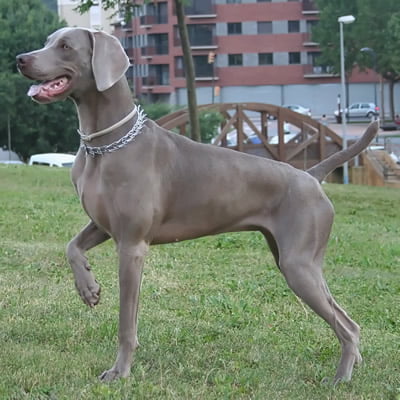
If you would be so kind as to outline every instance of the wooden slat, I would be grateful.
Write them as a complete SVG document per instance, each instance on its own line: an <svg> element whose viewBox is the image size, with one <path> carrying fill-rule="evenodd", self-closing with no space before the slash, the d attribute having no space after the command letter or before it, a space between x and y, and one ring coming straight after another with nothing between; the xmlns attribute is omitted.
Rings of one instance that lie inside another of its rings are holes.
<svg viewBox="0 0 400 400"><path fill-rule="evenodd" d="M319 146L320 158L322 160L326 158L326 146L325 125L321 124L320 125Z"/></svg>
<svg viewBox="0 0 400 400"><path fill-rule="evenodd" d="M287 155L286 161L289 161L311 144L318 140L319 134L317 131L317 133L311 136L311 137L297 145L297 146L291 153Z"/></svg>
<svg viewBox="0 0 400 400"><path fill-rule="evenodd" d="M277 122L278 126L278 156L280 161L286 161L285 149L284 136L284 120L285 119L281 118L281 114L283 109L278 110L278 118Z"/></svg>
<svg viewBox="0 0 400 400"><path fill-rule="evenodd" d="M236 128L237 130L237 142L238 150L242 152L243 150L244 135L243 130L243 117L242 106L241 104L237 104L237 117L238 115Z"/></svg>
<svg viewBox="0 0 400 400"><path fill-rule="evenodd" d="M235 122L236 122L237 118L237 113L235 113L226 123L224 126L224 127L215 139L213 144L215 145L219 145L223 138L226 138L227 133L228 133Z"/></svg>
<svg viewBox="0 0 400 400"><path fill-rule="evenodd" d="M262 143L267 151L271 154L274 159L278 160L278 156L274 148L269 144L267 139L257 128L244 112L242 114L244 119L249 126L256 134L262 142Z"/></svg>

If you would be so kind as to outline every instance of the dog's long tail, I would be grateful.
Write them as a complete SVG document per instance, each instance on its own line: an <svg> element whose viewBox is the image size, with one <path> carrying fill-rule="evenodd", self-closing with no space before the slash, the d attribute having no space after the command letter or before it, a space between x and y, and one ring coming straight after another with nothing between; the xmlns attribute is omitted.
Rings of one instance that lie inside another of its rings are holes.
<svg viewBox="0 0 400 400"><path fill-rule="evenodd" d="M379 121L375 121L370 124L361 138L356 142L347 148L333 154L329 157L318 164L314 166L307 170L308 173L314 177L320 182L331 172L338 167L351 159L363 151L370 143L376 135L378 131L379 127Z"/></svg>

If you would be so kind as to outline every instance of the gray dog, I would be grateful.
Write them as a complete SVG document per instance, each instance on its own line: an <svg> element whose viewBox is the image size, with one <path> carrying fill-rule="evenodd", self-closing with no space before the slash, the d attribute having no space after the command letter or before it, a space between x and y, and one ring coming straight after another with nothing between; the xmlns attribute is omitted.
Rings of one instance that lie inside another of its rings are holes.
<svg viewBox="0 0 400 400"><path fill-rule="evenodd" d="M28 93L36 102L45 103L71 98L76 105L80 123L81 146L72 170L72 181L90 221L67 245L67 258L72 268L77 289L84 302L92 308L99 302L100 290L85 256L86 251L110 238L115 241L119 258L120 307L119 324L119 351L114 365L99 377L105 382L129 375L134 351L137 346L137 312L143 264L149 245L174 242L226 232L239 231L259 231L264 235L279 268L291 289L332 327L341 345L342 353L334 382L350 380L355 362L361 362L359 350L359 327L332 298L322 274L322 264L334 216L333 207L321 188L320 181L331 171L363 150L377 133L378 123L371 124L359 141L347 149L337 153L306 172L294 168L286 164L209 145L200 144L165 130L150 120L146 120L142 112L132 104L132 97L125 75L129 62L118 40L110 35L81 28L63 28L50 35L43 49L17 56L18 69L29 79L43 81L31 87Z"/></svg>

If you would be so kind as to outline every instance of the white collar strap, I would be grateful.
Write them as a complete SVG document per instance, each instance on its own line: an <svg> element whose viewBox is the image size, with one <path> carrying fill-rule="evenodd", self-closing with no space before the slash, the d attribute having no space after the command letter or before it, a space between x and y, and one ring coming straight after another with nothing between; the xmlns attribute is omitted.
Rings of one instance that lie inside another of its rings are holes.
<svg viewBox="0 0 400 400"><path fill-rule="evenodd" d="M143 132L144 123L146 122L146 115L143 110L139 107L137 107L138 116L131 130L126 134L122 137L116 141L110 144L98 147L92 147L81 141L81 148L89 155L94 158L94 157L103 155L106 153L110 153L115 151L126 146L130 142L135 140L135 138Z"/></svg>
<svg viewBox="0 0 400 400"><path fill-rule="evenodd" d="M129 114L119 121L111 126L102 130L87 135L82 133L79 129L77 130L80 136L82 141L84 141L88 142L95 138L99 137L108 133L118 128L127 122L132 118L134 117L137 112L137 106L135 105L133 109Z"/></svg>

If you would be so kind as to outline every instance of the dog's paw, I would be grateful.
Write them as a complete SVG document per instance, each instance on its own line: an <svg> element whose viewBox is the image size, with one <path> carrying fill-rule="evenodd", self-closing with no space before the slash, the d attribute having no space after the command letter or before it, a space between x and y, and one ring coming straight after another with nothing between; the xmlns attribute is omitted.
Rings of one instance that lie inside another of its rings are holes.
<svg viewBox="0 0 400 400"><path fill-rule="evenodd" d="M100 286L94 278L93 274L89 271L79 276L79 279L75 280L75 285L80 296L84 303L90 307L93 307L99 303L101 290Z"/></svg>
<svg viewBox="0 0 400 400"><path fill-rule="evenodd" d="M107 370L102 373L99 377L99 379L103 382L110 382L120 378L126 378L129 374L129 372L125 374L121 373L117 370L114 368L109 369L111 370Z"/></svg>

